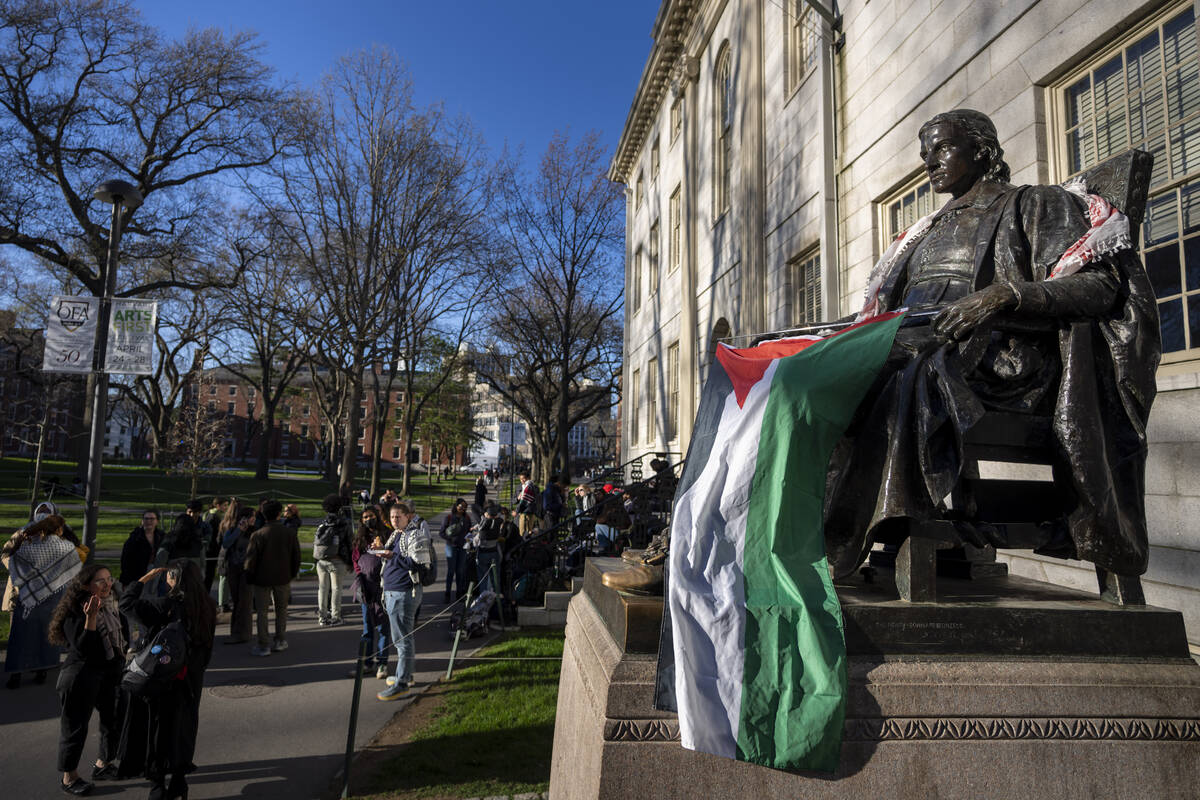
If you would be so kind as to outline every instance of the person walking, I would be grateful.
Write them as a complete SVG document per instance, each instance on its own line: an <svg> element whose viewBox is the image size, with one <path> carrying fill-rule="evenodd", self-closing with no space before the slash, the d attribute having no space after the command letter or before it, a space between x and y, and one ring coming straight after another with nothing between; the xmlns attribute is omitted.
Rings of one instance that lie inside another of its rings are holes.
<svg viewBox="0 0 1200 800"><path fill-rule="evenodd" d="M319 524L314 535L313 552L318 580L318 617L320 626L334 626L342 624L341 605L341 577L351 565L352 557L350 551L352 532L350 520L346 515L346 500L340 494L329 494L324 498L322 506L326 513L326 519Z"/></svg>
<svg viewBox="0 0 1200 800"><path fill-rule="evenodd" d="M253 507L241 507L232 528L226 531L222 544L225 555L224 560L230 603L231 601L230 634L223 644L241 644L249 641L252 627L253 590L246 576L245 561L256 513Z"/></svg>
<svg viewBox="0 0 1200 800"><path fill-rule="evenodd" d="M414 629L416 613L422 598L420 572L432 565L431 543L427 523L418 516L407 503L398 502L389 510L393 531L380 554L384 561L382 572L383 597L392 639L397 652L397 665L394 677L389 680L389 686L377 694L378 700L389 701L399 699L407 694L413 682L415 663L415 643L411 637Z"/></svg>
<svg viewBox="0 0 1200 800"><path fill-rule="evenodd" d="M449 604L454 598L462 596L465 592L467 555L465 547L467 538L471 528L471 522L465 499L458 498L444 519L439 536L445 543L446 575L444 602ZM451 591L455 585L457 589L456 594Z"/></svg>
<svg viewBox="0 0 1200 800"><path fill-rule="evenodd" d="M299 573L300 561L300 548L296 531L282 524L279 520L283 505L274 499L263 504L262 512L267 524L251 535L246 554L244 566L248 581L253 588L255 607L257 611L257 644L250 652L256 656L267 656L271 653L286 650L287 609L291 582ZM268 607L274 603L274 641L269 638Z"/></svg>
<svg viewBox="0 0 1200 800"><path fill-rule="evenodd" d="M88 551L79 541L51 502L43 502L36 508L31 523L16 531L0 551L0 562L8 570L9 578L0 608L12 612L4 669L9 675L5 686L10 689L20 688L22 672L34 671L34 684L44 684L48 671L59 664L61 649L47 640L48 626L63 592L79 571Z"/></svg>
<svg viewBox="0 0 1200 800"><path fill-rule="evenodd" d="M48 629L49 642L66 647L66 658L60 671L56 687L60 702L60 734L56 767L62 774L61 789L68 794L84 795L93 791L94 784L80 777L78 770L93 711L99 714L99 750L92 772L92 780L112 780L118 776L113 763L119 742L119 686L124 665L125 639L113 596L113 579L108 567L94 563L82 568L68 585L55 608Z"/></svg>
<svg viewBox="0 0 1200 800"><path fill-rule="evenodd" d="M150 800L186 799L188 792L186 775L197 768L193 761L197 736L204 675L211 657L216 621L216 606L204 586L202 570L193 560L183 559L149 571L122 596L120 606L123 613L138 620L152 638L172 622L181 622L188 636L186 666L162 694L146 700L132 699L122 739L120 775L144 773L151 782ZM146 583L163 575L169 592L163 597L146 597L143 593ZM144 721L145 725L134 725L135 720Z"/></svg>

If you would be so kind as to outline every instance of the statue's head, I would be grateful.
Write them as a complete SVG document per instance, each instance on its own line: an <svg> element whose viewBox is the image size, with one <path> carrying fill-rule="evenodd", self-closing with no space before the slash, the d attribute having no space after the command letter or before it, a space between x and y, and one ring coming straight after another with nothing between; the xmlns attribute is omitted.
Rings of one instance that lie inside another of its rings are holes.
<svg viewBox="0 0 1200 800"><path fill-rule="evenodd" d="M979 180L1006 182L1011 178L1011 170L1004 159L994 124L984 113L968 109L960 109L936 115L922 126L919 133L922 149L922 154L936 191L947 192L959 196ZM939 148L947 152L938 157Z"/></svg>

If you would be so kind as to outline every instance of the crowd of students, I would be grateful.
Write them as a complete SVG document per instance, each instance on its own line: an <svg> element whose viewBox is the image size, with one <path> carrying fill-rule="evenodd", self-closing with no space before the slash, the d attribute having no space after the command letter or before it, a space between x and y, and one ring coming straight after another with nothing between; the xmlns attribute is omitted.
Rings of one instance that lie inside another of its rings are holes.
<svg viewBox="0 0 1200 800"><path fill-rule="evenodd" d="M117 577L105 565L86 563L88 552L51 502L40 504L29 524L11 536L0 555L11 576L1 607L13 613L5 666L10 690L20 687L23 674L33 673L33 683L43 683L61 661L56 687L60 699L61 731L57 766L63 792L82 796L94 790L94 781L147 777L151 782L151 798L186 798L204 674L213 650L218 609L229 612L227 645L250 644L251 655L264 657L286 650L290 586L302 566L298 530L303 524L297 507L266 498L255 506L215 497L207 508L195 499L168 526L156 509L146 509L122 546ZM333 493L323 500L324 519L316 526L312 552L318 583L318 622L323 627L343 624L343 589L347 577L361 612L363 637L369 644L367 665L387 686L376 694L380 701L400 700L412 689L415 653L412 639L425 587L432 585L433 543L428 523L390 489L375 502L361 502L356 514L348 498ZM470 583L510 604L522 567L513 556L537 531L553 528L569 512L566 486L554 480L542 493L525 474L513 512L487 499L488 482L481 477L472 503L457 498L437 531L444 554L444 603L463 599ZM120 688L130 658L174 622L187 632L186 667L167 692L152 698L135 697ZM600 518L622 505L598 503L586 486L572 493L576 516L596 511L597 541L607 548L616 538ZM99 749L88 780L78 771L93 711L99 720ZM394 670L389 668L391 650L398 654Z"/></svg>

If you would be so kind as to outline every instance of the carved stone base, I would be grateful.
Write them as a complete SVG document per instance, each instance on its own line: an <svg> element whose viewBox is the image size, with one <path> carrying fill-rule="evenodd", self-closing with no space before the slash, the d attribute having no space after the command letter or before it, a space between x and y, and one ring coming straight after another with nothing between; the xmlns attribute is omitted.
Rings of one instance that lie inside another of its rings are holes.
<svg viewBox="0 0 1200 800"><path fill-rule="evenodd" d="M834 775L778 771L682 749L675 715L651 708L657 657L651 652L628 652L619 646L600 609L618 610L624 606L592 596L599 581L585 582L585 591L571 600L558 702L550 791L553 800L704 797L905 798L1079 798L1112 797L1192 798L1200 795L1200 666L1184 658L968 657L908 656L893 660L883 657L851 656L850 692L840 770ZM621 624L637 628L654 623L650 616L630 616L626 608ZM626 641L644 641L650 632L626 630Z"/></svg>

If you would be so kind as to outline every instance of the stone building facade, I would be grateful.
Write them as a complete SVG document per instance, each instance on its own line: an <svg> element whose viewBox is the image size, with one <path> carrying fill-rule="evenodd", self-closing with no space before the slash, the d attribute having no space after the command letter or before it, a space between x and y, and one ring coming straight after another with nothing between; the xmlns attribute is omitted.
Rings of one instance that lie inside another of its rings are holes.
<svg viewBox="0 0 1200 800"><path fill-rule="evenodd" d="M627 252L624 392L621 413L623 457L664 450L686 451L701 384L718 340L745 345L756 334L857 312L870 269L891 238L945 199L934 199L918 156L917 129L935 113L966 106L988 113L997 126L1016 183L1058 183L1131 146L1154 152L1156 161L1141 248L1159 299L1165 350L1148 438L1147 503L1152 551L1145 587L1149 602L1183 609L1192 641L1200 641L1200 448L1200 133L1200 82L1194 0L1123 3L1112 0L1016 0L1000 3L965 0L846 0L834 27L807 0L663 0L653 24L653 42L609 175L627 187ZM1005 556L1013 572L1094 589L1090 565L1041 558L1020 551Z"/></svg>

